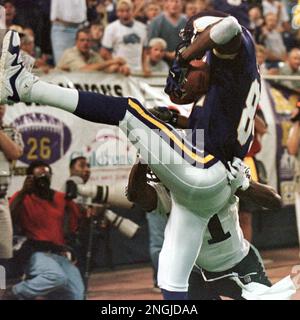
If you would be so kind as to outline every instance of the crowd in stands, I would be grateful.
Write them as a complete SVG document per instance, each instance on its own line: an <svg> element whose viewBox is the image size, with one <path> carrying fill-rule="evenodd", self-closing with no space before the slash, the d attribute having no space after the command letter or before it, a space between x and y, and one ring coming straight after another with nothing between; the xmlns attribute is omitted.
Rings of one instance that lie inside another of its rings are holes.
<svg viewBox="0 0 300 320"><path fill-rule="evenodd" d="M145 76L157 73L166 73L167 69L175 55L175 50L180 40L179 33L189 18L195 14L204 10L213 9L221 10L235 16L241 24L251 31L259 48L260 52L264 52L264 64L263 73L286 75L300 75L300 51L298 50L300 42L300 33L293 22L293 8L298 4L296 0L286 0L282 1L266 0L258 1L226 0L96 0L5 0L0 2L6 10L6 27L17 30L22 36L22 50L28 55L34 58L34 67L45 73L52 69L67 71L102 71L110 73L121 73L125 75L141 73ZM299 82L288 83L295 89L299 88Z"/></svg>
<svg viewBox="0 0 300 320"><path fill-rule="evenodd" d="M298 27L293 22L293 8L298 4L298 0L254 0L250 1L242 0L0 0L0 4L5 8L5 18L1 26L18 31L21 37L21 48L25 63L42 73L48 73L53 71L70 72L92 72L99 71L124 75L141 74L146 77L157 74L166 74L175 56L175 51L180 41L180 32L190 17L204 10L221 10L236 17L242 25L252 33L256 43L257 61L262 74L269 75L300 76L300 20ZM67 234L73 236L81 220L86 219L86 224L92 213L65 199L63 193L50 189L52 170L48 164L39 161L31 163L27 170L27 175L23 187L11 198L10 207L15 225L19 226L25 236L31 239L24 264L26 278L5 293L5 299L33 299L42 297L52 299L84 299L84 284L79 271L84 274L83 267L89 267L81 252L76 252L79 258L78 270L67 256L72 253L64 238L65 212L69 210L71 214ZM166 223L152 213L147 217L150 232L155 232L149 248L155 271L163 233L158 227ZM70 175L80 177L87 183L90 174L89 165L86 158L78 157L70 162ZM300 92L300 80L275 80L288 88ZM299 137L300 123L298 118L294 134ZM20 151L16 150L16 155L10 156L4 155L11 160L18 159ZM297 155L299 143L297 139L295 148L289 153ZM47 241L47 254L40 252ZM265 122L259 136L265 133L267 126ZM245 225L253 225L247 216ZM3 113L3 106L0 106L0 121ZM249 233L249 241L252 236L252 228ZM86 248L85 238L81 246ZM157 286L156 278L154 274L154 286ZM246 208L243 212L245 217L247 212ZM24 217L19 216L22 210ZM39 221L38 225L32 221Z"/></svg>

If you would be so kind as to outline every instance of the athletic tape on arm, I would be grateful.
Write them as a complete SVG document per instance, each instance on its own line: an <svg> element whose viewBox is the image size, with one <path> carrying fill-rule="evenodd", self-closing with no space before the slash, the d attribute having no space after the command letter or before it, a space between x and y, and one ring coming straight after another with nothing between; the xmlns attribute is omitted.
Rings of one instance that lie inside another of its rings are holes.
<svg viewBox="0 0 300 320"><path fill-rule="evenodd" d="M241 33L242 29L241 25L238 23L237 19L231 16L225 18L220 22L213 26L210 31L210 38L217 44L222 45L227 43L232 39L238 34Z"/></svg>

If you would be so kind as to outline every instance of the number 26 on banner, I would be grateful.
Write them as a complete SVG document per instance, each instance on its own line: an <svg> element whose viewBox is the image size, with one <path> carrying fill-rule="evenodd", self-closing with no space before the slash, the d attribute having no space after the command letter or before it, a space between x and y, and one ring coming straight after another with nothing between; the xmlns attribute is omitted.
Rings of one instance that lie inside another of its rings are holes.
<svg viewBox="0 0 300 320"><path fill-rule="evenodd" d="M34 161L39 159L44 160L49 160L51 157L51 143L50 138L46 137L42 137L38 138L34 137L29 137L27 141L25 142L29 150L27 155L27 159L30 161Z"/></svg>

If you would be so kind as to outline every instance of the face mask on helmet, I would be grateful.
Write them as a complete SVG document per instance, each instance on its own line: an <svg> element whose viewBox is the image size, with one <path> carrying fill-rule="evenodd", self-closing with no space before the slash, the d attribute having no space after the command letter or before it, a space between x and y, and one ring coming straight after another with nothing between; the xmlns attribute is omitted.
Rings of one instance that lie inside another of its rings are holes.
<svg viewBox="0 0 300 320"><path fill-rule="evenodd" d="M191 29L184 28L183 30L182 28L179 34L179 36L183 42L187 42L191 43L191 39L192 39L194 35L194 31L195 30Z"/></svg>

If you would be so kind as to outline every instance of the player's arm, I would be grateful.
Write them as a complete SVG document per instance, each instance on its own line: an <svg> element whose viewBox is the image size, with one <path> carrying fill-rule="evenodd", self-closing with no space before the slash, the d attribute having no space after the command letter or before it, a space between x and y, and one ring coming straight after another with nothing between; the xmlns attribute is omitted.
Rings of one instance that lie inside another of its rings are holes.
<svg viewBox="0 0 300 320"><path fill-rule="evenodd" d="M23 148L18 144L11 139L4 131L0 129L0 150L4 153L5 157L9 160L16 160L20 158L22 156L23 152Z"/></svg>
<svg viewBox="0 0 300 320"><path fill-rule="evenodd" d="M227 172L228 181L233 191L239 198L250 201L254 203L260 207L273 210L280 209L282 206L282 201L280 195L270 186L256 182L251 180L250 171L249 167L245 166L245 165L241 159L234 157L232 162L227 162L229 169Z"/></svg>
<svg viewBox="0 0 300 320"><path fill-rule="evenodd" d="M255 132L260 135L262 136L263 135L266 133L267 133L267 127L268 129L267 125L265 121L260 115L256 114L255 117Z"/></svg>
<svg viewBox="0 0 300 320"><path fill-rule="evenodd" d="M214 49L216 50L213 52L221 58L230 58L234 57L233 55L237 54L240 48L241 44L241 33L242 29L240 25L237 20L233 17L229 16L214 24L206 28L203 32L199 32L195 40L186 48L182 50L179 54L179 63L182 64L190 62L192 60L201 58L207 50Z"/></svg>
<svg viewBox="0 0 300 320"><path fill-rule="evenodd" d="M245 191L239 190L237 190L236 194L239 198L254 202L257 205L263 208L274 210L280 209L282 206L282 200L280 196L271 186L259 183L252 180L251 179L249 188Z"/></svg>

